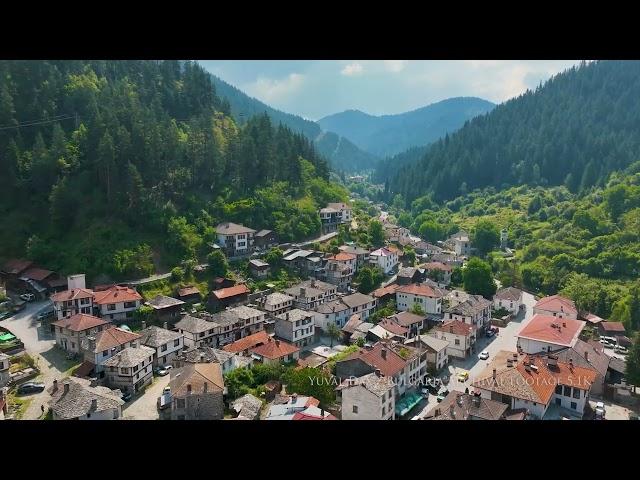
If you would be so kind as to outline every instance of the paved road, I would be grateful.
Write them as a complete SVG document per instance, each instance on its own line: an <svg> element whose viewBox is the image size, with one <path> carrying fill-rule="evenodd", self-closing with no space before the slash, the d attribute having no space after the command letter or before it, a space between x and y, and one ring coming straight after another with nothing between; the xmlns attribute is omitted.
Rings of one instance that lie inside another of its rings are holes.
<svg viewBox="0 0 640 480"><path fill-rule="evenodd" d="M37 314L52 304L49 300L29 303L25 309L7 320L2 321L2 325L19 338L25 344L25 351L37 360L37 365L42 374L34 380L45 383L47 389L52 385L54 379L63 379L62 374L78 362L73 362L66 359L66 355L55 347L55 341L46 324L44 328L37 320ZM32 400L22 419L37 419L42 415L41 404L47 406L50 397L45 388L44 392L23 397Z"/></svg>
<svg viewBox="0 0 640 480"><path fill-rule="evenodd" d="M125 405L123 411L123 420L158 420L159 414L157 407L157 398L161 395L162 391L169 383L170 379L170 375L159 377L154 377L154 383L147 387L143 395L134 398Z"/></svg>

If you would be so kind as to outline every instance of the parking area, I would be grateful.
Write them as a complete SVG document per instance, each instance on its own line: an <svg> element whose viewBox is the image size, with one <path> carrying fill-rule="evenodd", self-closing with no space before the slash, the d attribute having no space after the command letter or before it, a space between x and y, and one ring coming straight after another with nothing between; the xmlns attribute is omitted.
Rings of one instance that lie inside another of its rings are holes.
<svg viewBox="0 0 640 480"><path fill-rule="evenodd" d="M169 374L164 376L155 376L152 384L147 386L144 392L135 396L123 406L123 420L159 420L159 412L157 406L157 401L163 390L169 384L170 378Z"/></svg>
<svg viewBox="0 0 640 480"><path fill-rule="evenodd" d="M599 398L591 398L589 401L591 409L595 411L597 401L598 402L603 402L605 406L605 420L629 420L629 415L634 412L626 407L619 405L614 404L607 400Z"/></svg>

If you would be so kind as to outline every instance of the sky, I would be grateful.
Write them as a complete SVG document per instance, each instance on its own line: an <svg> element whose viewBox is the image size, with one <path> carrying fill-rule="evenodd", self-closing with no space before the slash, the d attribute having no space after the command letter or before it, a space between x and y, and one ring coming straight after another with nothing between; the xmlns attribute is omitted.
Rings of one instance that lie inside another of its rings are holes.
<svg viewBox="0 0 640 480"><path fill-rule="evenodd" d="M448 98L462 96L473 96L499 103L525 92L529 88L534 88L541 82L579 62L574 60L345 60L199 60L207 70L246 93L277 109L313 120L349 109L356 109L374 115L394 114L412 110Z"/></svg>

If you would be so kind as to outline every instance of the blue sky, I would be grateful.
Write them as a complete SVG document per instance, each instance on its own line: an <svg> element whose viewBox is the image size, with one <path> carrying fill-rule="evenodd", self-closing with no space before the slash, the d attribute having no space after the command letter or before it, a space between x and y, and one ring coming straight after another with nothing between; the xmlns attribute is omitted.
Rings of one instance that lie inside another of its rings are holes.
<svg viewBox="0 0 640 480"><path fill-rule="evenodd" d="M448 98L459 96L476 96L498 103L523 93L528 88L534 88L541 82L575 64L577 60L381 60L199 60L201 64L209 71L248 94L278 109L314 120L349 109L356 109L375 115L402 113Z"/></svg>

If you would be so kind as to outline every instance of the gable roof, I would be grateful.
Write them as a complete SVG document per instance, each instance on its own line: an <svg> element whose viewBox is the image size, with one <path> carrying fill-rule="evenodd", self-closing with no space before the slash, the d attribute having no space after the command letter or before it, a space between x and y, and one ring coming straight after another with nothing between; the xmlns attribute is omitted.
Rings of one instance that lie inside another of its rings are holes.
<svg viewBox="0 0 640 480"><path fill-rule="evenodd" d="M181 397L191 394L203 394L205 389L205 384L207 384L207 392L221 391L224 390L224 383L221 365L218 363L190 363L183 367L172 370L169 385L171 389L172 396Z"/></svg>
<svg viewBox="0 0 640 480"><path fill-rule="evenodd" d="M142 300L142 296L137 291L125 286L115 285L105 290L94 292L94 303L100 305L135 301Z"/></svg>
<svg viewBox="0 0 640 480"><path fill-rule="evenodd" d="M514 287L509 287L498 290L494 296L494 299L514 301L519 301L522 296L522 291Z"/></svg>
<svg viewBox="0 0 640 480"><path fill-rule="evenodd" d="M541 299L534 305L534 309L541 309L547 311L562 313L577 314L578 311L573 301L565 297L558 295L553 295Z"/></svg>
<svg viewBox="0 0 640 480"><path fill-rule="evenodd" d="M268 342L271 337L263 330L247 336L224 346L223 349L224 351L233 352L242 352L248 350L264 343Z"/></svg>
<svg viewBox="0 0 640 480"><path fill-rule="evenodd" d="M361 349L351 354L345 359L340 361L347 361L355 359L359 359L374 369L379 369L384 376L393 376L402 371L407 362L397 353L382 342L378 342L370 349ZM383 359L383 351L385 356Z"/></svg>
<svg viewBox="0 0 640 480"><path fill-rule="evenodd" d="M442 271L451 272L453 268L449 265L436 261L432 261L434 262L423 263L425 264L419 265L426 270L438 270Z"/></svg>
<svg viewBox="0 0 640 480"><path fill-rule="evenodd" d="M11 259L5 263L3 267L3 271L10 274L17 275L19 274L34 264L31 261L22 259Z"/></svg>
<svg viewBox="0 0 640 480"><path fill-rule="evenodd" d="M95 337L96 345L92 352L95 353L102 352L112 348L117 347L136 340L140 338L140 334L121 329L122 328L114 327L113 328L109 328L98 333ZM83 349L90 350L89 347L88 339L84 339L82 345Z"/></svg>
<svg viewBox="0 0 640 480"><path fill-rule="evenodd" d="M114 409L119 409L125 402L122 400L120 391L101 386L90 387L90 380L70 377L60 382L58 387L50 387L49 392L52 397L48 403L51 408L58 418L65 419L72 419L81 417L91 413L104 411ZM69 385L67 392L65 394L64 387L65 383Z"/></svg>
<svg viewBox="0 0 640 480"><path fill-rule="evenodd" d="M407 327L417 323L423 322L427 318L424 316L418 315L408 311L404 311L393 315L388 318L402 326Z"/></svg>
<svg viewBox="0 0 640 480"><path fill-rule="evenodd" d="M159 294L147 302L149 306L157 310L160 309L178 306L186 304L184 301L171 297Z"/></svg>
<svg viewBox="0 0 640 480"><path fill-rule="evenodd" d="M400 286L396 284L391 284L384 287L381 287L373 291L372 294L374 297L379 298L388 295L395 294L397 290Z"/></svg>
<svg viewBox="0 0 640 480"><path fill-rule="evenodd" d="M599 328L600 328L606 332L613 332L623 334L626 332L624 325L622 322L615 322L605 321L600 323L599 324Z"/></svg>
<svg viewBox="0 0 640 480"><path fill-rule="evenodd" d="M431 286L424 284L413 284L408 284L410 285L400 286L396 291L396 293L401 293L410 294L432 298L440 298L441 294L435 291Z"/></svg>
<svg viewBox="0 0 640 480"><path fill-rule="evenodd" d="M122 350L104 362L103 365L108 367L129 368L133 367L142 363L148 358L152 358L155 352L154 349L144 346L137 347L128 347Z"/></svg>
<svg viewBox="0 0 640 480"><path fill-rule="evenodd" d="M342 329L342 331L348 333L353 334L356 330L357 327L363 322L360 315L356 313L357 314L353 314L345 324Z"/></svg>
<svg viewBox="0 0 640 480"><path fill-rule="evenodd" d="M220 300L236 296L247 294L251 291L245 284L240 284L232 287L223 288L218 290L215 290L211 292L213 296Z"/></svg>
<svg viewBox="0 0 640 480"><path fill-rule="evenodd" d="M68 318L64 318L55 322L52 322L51 325L61 327L75 332L79 332L100 326L110 324L111 322L102 319L91 315L81 313L72 316Z"/></svg>
<svg viewBox="0 0 640 480"><path fill-rule="evenodd" d="M270 337L269 336L268 341L252 349L252 352L265 358L274 360L279 359L299 351L299 348L289 343L282 340L275 340Z"/></svg>
<svg viewBox="0 0 640 480"><path fill-rule="evenodd" d="M345 252L341 252L328 257L328 260L341 261L349 261L356 260L357 256L354 254Z"/></svg>
<svg viewBox="0 0 640 480"><path fill-rule="evenodd" d="M145 329L140 331L140 343L153 348L157 348L165 344L176 340L184 336L179 333L155 326L150 326Z"/></svg>
<svg viewBox="0 0 640 480"><path fill-rule="evenodd" d="M382 328L393 334L402 336L406 335L409 331L409 329L405 327L388 319L383 319L376 325Z"/></svg>
<svg viewBox="0 0 640 480"><path fill-rule="evenodd" d="M37 281L43 281L48 277L54 274L54 272L47 270L35 267L31 267L20 275L21 277L26 278Z"/></svg>
<svg viewBox="0 0 640 480"><path fill-rule="evenodd" d="M236 224L231 222L225 222L217 225L215 229L217 234L228 235L247 234L251 233L255 233L255 230L244 226L240 224Z"/></svg>
<svg viewBox="0 0 640 480"><path fill-rule="evenodd" d="M256 237L261 237L266 236L274 232L271 230L266 229L262 229L255 234Z"/></svg>
<svg viewBox="0 0 640 480"><path fill-rule="evenodd" d="M201 295L201 294L198 288L194 286L186 286L184 287L179 289L178 292L178 296L183 297L193 295Z"/></svg>
<svg viewBox="0 0 640 480"><path fill-rule="evenodd" d="M214 328L216 325L204 319L199 317L195 317L187 314L182 317L180 321L175 324L175 327L181 330L191 333L200 333Z"/></svg>
<svg viewBox="0 0 640 480"><path fill-rule="evenodd" d="M518 337L548 343L565 346L573 346L576 342L580 333L585 326L585 322L566 318L560 318L548 315L535 314L526 326L519 332Z"/></svg>
<svg viewBox="0 0 640 480"><path fill-rule="evenodd" d="M473 332L473 327L470 325L462 322L458 320L452 320L437 326L435 330L443 332L466 336Z"/></svg>
<svg viewBox="0 0 640 480"><path fill-rule="evenodd" d="M561 361L568 363L570 359L576 366L587 368L592 368L604 377L607 372L611 357L604 352L604 349L596 347L592 344L579 339L573 347L568 347L552 352ZM547 355L543 353L536 355L544 357Z"/></svg>
<svg viewBox="0 0 640 480"><path fill-rule="evenodd" d="M87 289L78 288L55 293L50 296L51 300L55 302L71 301L73 300L87 298L93 298L94 294L93 290Z"/></svg>

